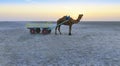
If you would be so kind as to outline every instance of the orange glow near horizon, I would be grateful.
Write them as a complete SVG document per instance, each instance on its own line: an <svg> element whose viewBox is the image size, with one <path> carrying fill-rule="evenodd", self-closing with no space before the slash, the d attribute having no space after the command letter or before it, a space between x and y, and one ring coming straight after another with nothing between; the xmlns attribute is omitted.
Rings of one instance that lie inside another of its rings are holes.
<svg viewBox="0 0 120 66"><path fill-rule="evenodd" d="M93 20L91 21L100 20L98 21L103 20L101 21L106 20L119 20L120 16L120 9L118 9L120 6L116 5L112 6L113 5L108 5L104 6L106 5L99 6L101 5L93 6L95 5L91 6L83 5L84 4L80 5L76 5L72 6L68 5L64 6L65 5L60 6L56 6L52 5L51 6L47 5L42 5L44 4L38 5L39 4L35 5L30 5L31 4L27 5L10 5L0 6L0 17L4 18L2 19L5 20L3 19L14 20L12 19L19 20L34 20L45 21L49 20L47 21L51 20L55 21L59 18L65 15L69 15L75 19L79 16L77 15L82 13L83 14L84 14L83 18L84 17L82 20L86 21Z"/></svg>

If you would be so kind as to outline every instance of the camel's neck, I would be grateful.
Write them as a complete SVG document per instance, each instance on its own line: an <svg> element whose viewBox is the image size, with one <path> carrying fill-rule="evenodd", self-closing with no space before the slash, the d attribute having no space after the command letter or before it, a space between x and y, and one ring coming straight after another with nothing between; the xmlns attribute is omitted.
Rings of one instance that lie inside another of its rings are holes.
<svg viewBox="0 0 120 66"><path fill-rule="evenodd" d="M82 16L79 16L77 20L79 22L81 20Z"/></svg>
<svg viewBox="0 0 120 66"><path fill-rule="evenodd" d="M74 19L74 24L79 23L81 18L83 17L81 16L79 16L75 21Z"/></svg>

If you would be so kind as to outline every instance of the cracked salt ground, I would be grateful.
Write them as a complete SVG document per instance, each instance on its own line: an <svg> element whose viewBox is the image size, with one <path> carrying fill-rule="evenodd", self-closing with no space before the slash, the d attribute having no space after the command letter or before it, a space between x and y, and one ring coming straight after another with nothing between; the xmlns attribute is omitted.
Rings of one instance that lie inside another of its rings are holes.
<svg viewBox="0 0 120 66"><path fill-rule="evenodd" d="M37 34L35 35L31 35L28 30L24 27L24 23L13 23L9 24L5 23L0 23L0 28L4 28L2 30L0 29L0 66L120 66L120 42L120 32L119 27L120 29L120 23L117 23L117 26L113 21L113 24L109 23L82 23L74 25L72 31L72 36L68 36L68 28L67 26L63 26L61 27L62 35L56 35L54 34L54 30L48 35L41 35ZM6 29L10 27L12 29ZM14 26L14 25L18 25L19 26ZM4 26L5 26L7 27L3 27Z"/></svg>

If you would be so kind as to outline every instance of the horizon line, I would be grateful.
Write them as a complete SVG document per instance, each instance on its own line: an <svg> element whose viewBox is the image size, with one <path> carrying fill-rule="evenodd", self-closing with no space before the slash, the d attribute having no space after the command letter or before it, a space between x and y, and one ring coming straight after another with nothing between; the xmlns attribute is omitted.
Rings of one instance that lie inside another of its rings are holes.
<svg viewBox="0 0 120 66"><path fill-rule="evenodd" d="M37 21L33 20L28 21L30 20L23 21L25 20L21 21L14 21L10 20L12 21L0 21L1 22L58 22L56 21L38 21L36 20ZM104 20L106 21L102 20L103 21L97 20L96 21L94 19L93 21L91 20L89 21L79 21L82 22L97 22L95 21L99 22L113 22L114 21L111 21L110 21ZM119 22L120 22L120 21L115 21L114 22Z"/></svg>

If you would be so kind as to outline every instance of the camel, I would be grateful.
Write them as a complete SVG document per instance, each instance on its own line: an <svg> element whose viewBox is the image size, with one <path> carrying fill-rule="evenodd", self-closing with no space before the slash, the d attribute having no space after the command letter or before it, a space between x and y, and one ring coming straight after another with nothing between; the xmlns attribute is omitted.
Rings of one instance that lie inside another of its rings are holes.
<svg viewBox="0 0 120 66"><path fill-rule="evenodd" d="M80 22L81 18L82 18L83 14L79 14L78 18L76 20L70 17L69 17L68 21L62 24L61 24L63 21L65 21L67 16L63 16L63 17L57 20L57 25L55 29L55 33L57 35L57 28L61 36L62 33L61 34L60 27L61 27L61 25L68 25L69 26L69 34L68 35L71 35L72 26L73 24L76 24ZM60 25L61 24L61 25Z"/></svg>

